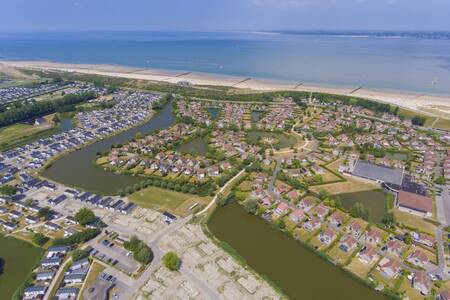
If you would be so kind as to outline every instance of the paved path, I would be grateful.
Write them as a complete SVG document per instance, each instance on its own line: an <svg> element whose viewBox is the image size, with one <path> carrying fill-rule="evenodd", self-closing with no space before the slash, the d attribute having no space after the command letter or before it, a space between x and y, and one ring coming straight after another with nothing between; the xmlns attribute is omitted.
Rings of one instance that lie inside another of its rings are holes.
<svg viewBox="0 0 450 300"><path fill-rule="evenodd" d="M245 171L245 169L243 169L238 173L225 184L224 185L214 197L210 203L201 211L197 213L196 214L196 215L200 215L206 212L211 207L214 205L217 199L218 195L222 194L225 189L231 184L233 183L235 179L242 175Z"/></svg>
<svg viewBox="0 0 450 300"><path fill-rule="evenodd" d="M59 282L59 279L62 273L64 273L65 268L68 263L72 261L72 259L67 259L59 268L53 279L50 284L45 295L44 296L43 300L49 300L50 295L55 288L56 284L60 283Z"/></svg>

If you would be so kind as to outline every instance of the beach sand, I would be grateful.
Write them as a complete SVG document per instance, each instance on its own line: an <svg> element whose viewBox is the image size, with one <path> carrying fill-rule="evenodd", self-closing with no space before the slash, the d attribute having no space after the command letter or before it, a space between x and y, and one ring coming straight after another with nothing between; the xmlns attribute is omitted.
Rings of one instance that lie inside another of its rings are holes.
<svg viewBox="0 0 450 300"><path fill-rule="evenodd" d="M335 87L318 85L306 84L299 82L290 82L233 76L188 72L180 72L164 70L137 68L113 65L81 64L71 64L40 61L0 61L1 64L12 67L54 71L73 72L85 74L92 74L153 81L166 82L175 84L181 81L187 81L194 85L228 86L231 87L259 91L270 91L289 90L327 93L332 94L358 97L395 105L414 111L420 111L421 113L442 117L450 113L450 95L445 96L421 94L399 91L378 90L359 87ZM437 107L440 113L435 113Z"/></svg>

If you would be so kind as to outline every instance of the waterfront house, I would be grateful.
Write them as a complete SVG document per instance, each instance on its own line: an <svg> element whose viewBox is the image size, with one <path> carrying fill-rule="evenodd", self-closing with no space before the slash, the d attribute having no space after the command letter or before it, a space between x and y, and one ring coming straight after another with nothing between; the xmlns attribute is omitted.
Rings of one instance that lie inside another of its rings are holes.
<svg viewBox="0 0 450 300"><path fill-rule="evenodd" d="M371 227L367 232L366 234L365 241L370 244L375 245L379 244L382 241L383 237L383 232L380 230L374 227Z"/></svg>
<svg viewBox="0 0 450 300"><path fill-rule="evenodd" d="M277 207L274 212L275 212L276 215L281 216L282 216L288 213L289 211L289 205L287 203L283 202L280 202Z"/></svg>
<svg viewBox="0 0 450 300"><path fill-rule="evenodd" d="M328 213L329 212L329 208L326 206L322 204L320 204L310 210L319 218L319 219L324 220L324 219Z"/></svg>
<svg viewBox="0 0 450 300"><path fill-rule="evenodd" d="M362 231L362 227L359 221L358 220L354 220L350 222L350 223L347 227L348 232L352 234L353 236L357 238L361 235Z"/></svg>
<svg viewBox="0 0 450 300"><path fill-rule="evenodd" d="M18 212L18 211L13 210L8 213L8 214L11 219L15 219L16 220L21 218L22 217L22 213Z"/></svg>
<svg viewBox="0 0 450 300"><path fill-rule="evenodd" d="M307 221L303 223L303 228L308 231L311 232L319 228L320 228L321 224L320 220L318 218L312 217L311 218L307 220Z"/></svg>
<svg viewBox="0 0 450 300"><path fill-rule="evenodd" d="M422 251L423 250L417 249L411 253L408 257L407 260L411 263L417 266L424 267L429 261L429 260L426 254Z"/></svg>
<svg viewBox="0 0 450 300"><path fill-rule="evenodd" d="M377 260L378 259L378 255L376 249L370 246L366 246L364 250L362 250L359 254L359 260L364 263L367 264L371 264Z"/></svg>
<svg viewBox="0 0 450 300"><path fill-rule="evenodd" d="M290 191L285 195L290 201L295 202L297 201L300 196L299 192L296 190L292 190Z"/></svg>
<svg viewBox="0 0 450 300"><path fill-rule="evenodd" d="M66 254L69 249L69 247L65 246L51 246L53 247L49 247L47 253L48 251L46 258L52 257L56 255L62 255Z"/></svg>
<svg viewBox="0 0 450 300"><path fill-rule="evenodd" d="M323 245L328 245L330 244L336 239L337 235L335 231L328 227L327 226L319 235L319 239Z"/></svg>
<svg viewBox="0 0 450 300"><path fill-rule="evenodd" d="M313 207L314 203L314 201L310 198L305 198L301 200L298 205L303 211L307 212Z"/></svg>
<svg viewBox="0 0 450 300"><path fill-rule="evenodd" d="M40 272L36 273L36 280L39 281L48 281L52 280L55 274L55 272L51 271L42 271L44 272Z"/></svg>
<svg viewBox="0 0 450 300"><path fill-rule="evenodd" d="M412 281L413 287L417 290L423 295L427 295L430 293L432 286L429 280L428 280L426 272L418 271L417 270L414 274Z"/></svg>
<svg viewBox="0 0 450 300"><path fill-rule="evenodd" d="M340 249L345 252L349 252L353 250L357 245L357 241L352 235L348 234L347 234L340 240L339 247Z"/></svg>
<svg viewBox="0 0 450 300"><path fill-rule="evenodd" d="M9 222L3 222L3 224L2 225L5 231L11 231L15 230L18 226L19 225Z"/></svg>
<svg viewBox="0 0 450 300"><path fill-rule="evenodd" d="M290 220L294 221L293 222L298 224L299 223L305 218L305 213L300 209L295 209L289 216Z"/></svg>
<svg viewBox="0 0 450 300"><path fill-rule="evenodd" d="M337 227L339 227L344 223L345 219L345 215L342 211L338 210L336 210L329 218L330 223L336 226Z"/></svg>
<svg viewBox="0 0 450 300"><path fill-rule="evenodd" d="M45 295L45 294L47 290L47 286L41 285L35 285L37 286L32 286L25 288L24 293L24 299L37 299Z"/></svg>
<svg viewBox="0 0 450 300"><path fill-rule="evenodd" d="M47 258L43 260L42 259L41 265L44 269L45 268L49 269L47 268L59 267L61 265L62 259L58 257L53 257L51 258Z"/></svg>
<svg viewBox="0 0 450 300"><path fill-rule="evenodd" d="M395 259L384 257L384 258L380 260L377 267L380 272L385 276L392 279L397 277L400 274L401 270L401 266L399 262Z"/></svg>
<svg viewBox="0 0 450 300"><path fill-rule="evenodd" d="M393 239L388 241L385 247L386 252L389 254L398 256L401 255L401 254L403 250L403 246L401 242Z"/></svg>

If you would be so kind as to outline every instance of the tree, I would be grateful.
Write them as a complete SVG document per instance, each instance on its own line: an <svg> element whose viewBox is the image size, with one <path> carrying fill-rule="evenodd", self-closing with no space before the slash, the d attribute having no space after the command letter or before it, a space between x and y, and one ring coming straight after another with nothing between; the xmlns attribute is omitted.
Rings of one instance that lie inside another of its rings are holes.
<svg viewBox="0 0 450 300"><path fill-rule="evenodd" d="M389 212L385 214L382 219L382 223L386 225L386 226L390 226L395 225L396 221L395 216L392 212Z"/></svg>
<svg viewBox="0 0 450 300"><path fill-rule="evenodd" d="M441 185L445 184L446 181L444 176L440 175L442 176L438 176L435 180L435 183Z"/></svg>
<svg viewBox="0 0 450 300"><path fill-rule="evenodd" d="M77 261L85 258L89 256L89 252L85 250L81 249L77 249L77 250L72 251L72 261Z"/></svg>
<svg viewBox="0 0 450 300"><path fill-rule="evenodd" d="M40 218L44 218L44 220L49 220L51 218L52 212L49 207L42 207L44 208L40 208L38 212L38 217Z"/></svg>
<svg viewBox="0 0 450 300"><path fill-rule="evenodd" d="M228 203L228 197L224 197L222 194L218 194L216 199L216 203L220 206L222 207L227 205Z"/></svg>
<svg viewBox="0 0 450 300"><path fill-rule="evenodd" d="M413 125L419 126L423 126L425 124L426 120L426 118L422 116L416 115L412 118L412 120L411 121Z"/></svg>
<svg viewBox="0 0 450 300"><path fill-rule="evenodd" d="M40 246L42 246L50 239L41 233L36 233L33 235L32 242Z"/></svg>
<svg viewBox="0 0 450 300"><path fill-rule="evenodd" d="M130 240L124 243L124 248L132 252L135 260L143 264L147 264L151 262L153 259L153 253L151 249L144 242L140 240L135 236L132 236Z"/></svg>
<svg viewBox="0 0 450 300"><path fill-rule="evenodd" d="M349 211L351 216L355 218L361 218L365 220L369 220L369 216L370 216L369 210L364 207L361 203L357 202L351 207L350 211Z"/></svg>
<svg viewBox="0 0 450 300"><path fill-rule="evenodd" d="M258 206L258 204L256 200L254 199L249 199L245 201L244 206L245 209L248 213L255 214L257 210Z"/></svg>
<svg viewBox="0 0 450 300"><path fill-rule="evenodd" d="M163 260L165 267L172 271L178 271L181 265L181 260L177 255L177 254L173 252L169 252L164 255Z"/></svg>
<svg viewBox="0 0 450 300"><path fill-rule="evenodd" d="M4 186L0 186L0 194L1 194L5 195L10 196L14 195L17 191L17 188L13 186L9 185L2 185Z"/></svg>
<svg viewBox="0 0 450 300"><path fill-rule="evenodd" d="M95 215L91 210L86 208L82 208L77 212L75 216L75 220L81 225L84 226L95 221L96 220L96 216Z"/></svg>
<svg viewBox="0 0 450 300"><path fill-rule="evenodd" d="M147 264L150 263L153 257L153 255L150 249L151 248L145 247L139 250L135 256L136 261L137 261L143 264Z"/></svg>

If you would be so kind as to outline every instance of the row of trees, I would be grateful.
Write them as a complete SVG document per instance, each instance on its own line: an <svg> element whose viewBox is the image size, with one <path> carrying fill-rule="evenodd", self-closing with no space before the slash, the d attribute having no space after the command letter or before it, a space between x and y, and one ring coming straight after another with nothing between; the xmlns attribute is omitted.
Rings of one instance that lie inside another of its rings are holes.
<svg viewBox="0 0 450 300"><path fill-rule="evenodd" d="M201 196L204 196L213 194L216 188L215 183L210 181L201 184L183 181L175 179L149 178L144 180L139 183L134 184L133 186L129 186L124 189L119 189L117 193L123 197L128 194L131 194L142 189L152 186L159 187L180 192L193 194L197 194Z"/></svg>
<svg viewBox="0 0 450 300"><path fill-rule="evenodd" d="M91 92L88 92L80 94L74 94L66 95L60 98L55 100L41 101L34 102L27 105L16 108L11 109L4 112L0 113L0 127L6 126L12 124L31 118L41 116L47 114L56 112L63 107L70 105L74 105L91 99L95 98L95 93Z"/></svg>
<svg viewBox="0 0 450 300"><path fill-rule="evenodd" d="M100 234L101 230L97 228L93 228L95 229L86 229L80 232L74 234L66 238L59 238L54 240L53 243L54 246L59 246L66 245L68 246L80 244L84 243L94 238L99 234Z"/></svg>

